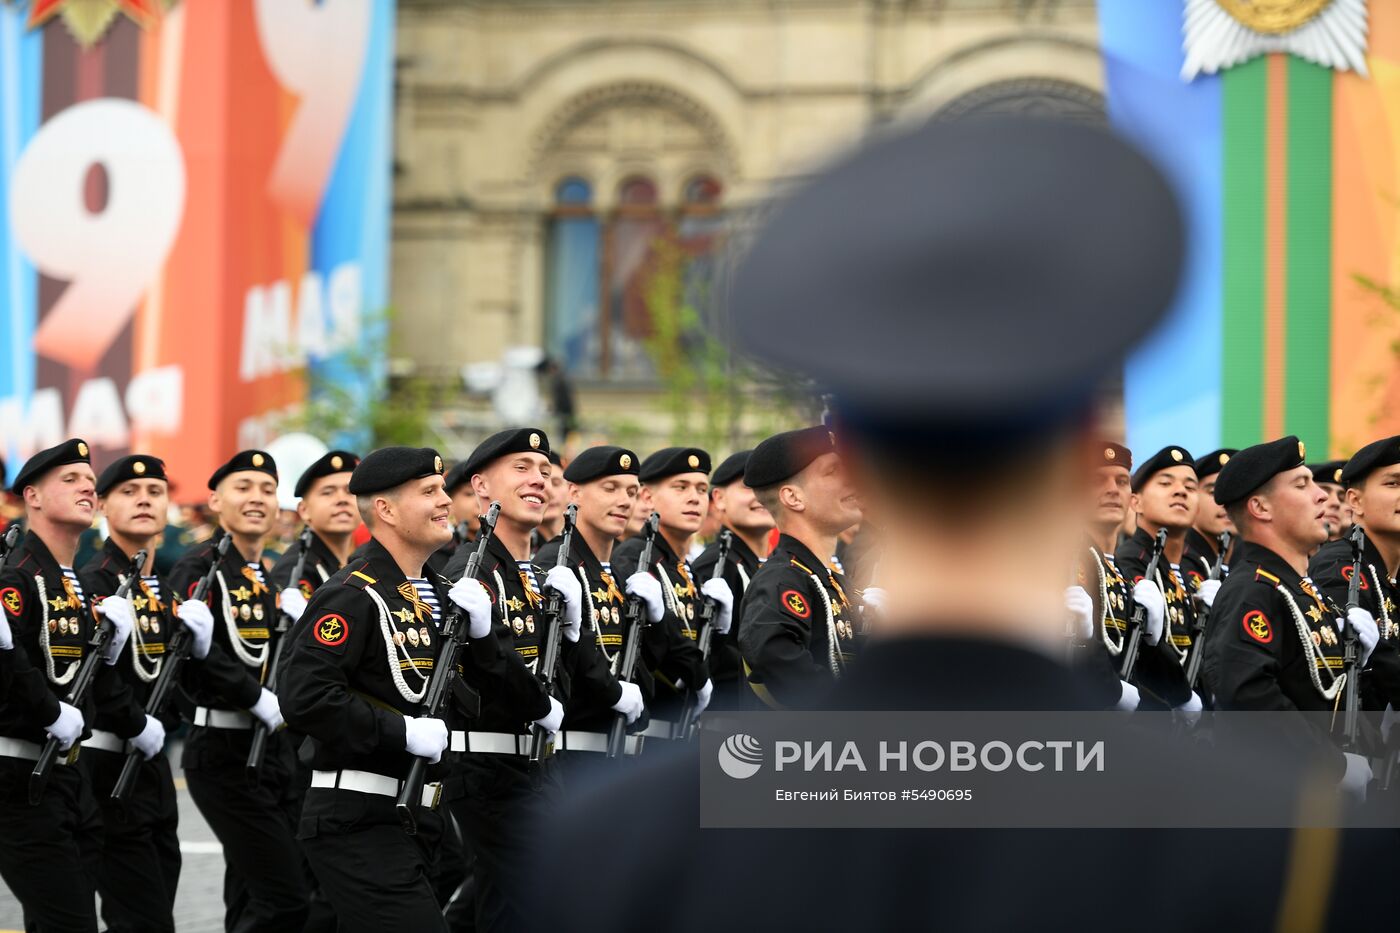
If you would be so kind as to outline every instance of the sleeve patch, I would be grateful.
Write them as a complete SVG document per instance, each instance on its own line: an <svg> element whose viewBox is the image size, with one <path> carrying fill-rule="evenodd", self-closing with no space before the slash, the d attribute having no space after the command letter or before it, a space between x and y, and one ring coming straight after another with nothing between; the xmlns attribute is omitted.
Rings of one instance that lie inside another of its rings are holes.
<svg viewBox="0 0 1400 933"><path fill-rule="evenodd" d="M786 610L801 619L809 619L811 614L811 609L806 598L796 590L785 590L780 597L780 602Z"/></svg>
<svg viewBox="0 0 1400 933"><path fill-rule="evenodd" d="M1245 634L1255 641L1261 644L1268 644L1273 640L1274 634L1271 624L1262 611L1254 610L1245 614L1241 623Z"/></svg>
<svg viewBox="0 0 1400 933"><path fill-rule="evenodd" d="M15 587L7 587L0 591L0 603L10 615L17 618L22 614L23 608L23 599L21 593Z"/></svg>
<svg viewBox="0 0 1400 933"><path fill-rule="evenodd" d="M343 616L335 613L328 613L318 618L313 627L314 639L321 644L330 647L337 647L344 643L348 637L348 624Z"/></svg>
<svg viewBox="0 0 1400 933"><path fill-rule="evenodd" d="M303 579L298 582L298 588L304 598L310 599L314 592L314 588L309 580Z"/></svg>
<svg viewBox="0 0 1400 933"><path fill-rule="evenodd" d="M1341 569L1341 574L1345 581L1350 582L1355 572L1354 565L1344 565ZM1363 572L1359 586L1359 589L1363 591L1369 590L1369 586L1367 577Z"/></svg>

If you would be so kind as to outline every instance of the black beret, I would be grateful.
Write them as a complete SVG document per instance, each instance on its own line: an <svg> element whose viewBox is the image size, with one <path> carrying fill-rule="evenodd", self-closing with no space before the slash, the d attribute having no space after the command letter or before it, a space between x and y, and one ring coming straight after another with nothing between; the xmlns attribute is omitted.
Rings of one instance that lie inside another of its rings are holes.
<svg viewBox="0 0 1400 933"><path fill-rule="evenodd" d="M443 474L443 460L433 448L417 448L396 446L377 449L368 455L354 468L349 485L350 493L357 496L368 495L396 487L407 482L429 476Z"/></svg>
<svg viewBox="0 0 1400 933"><path fill-rule="evenodd" d="M619 475L639 475L640 464L636 454L630 450L621 447L604 445L589 448L578 454L564 471L563 478L568 481L580 485L610 476Z"/></svg>
<svg viewBox="0 0 1400 933"><path fill-rule="evenodd" d="M1339 460L1333 460L1309 465L1315 482L1341 485L1341 475L1347 461Z"/></svg>
<svg viewBox="0 0 1400 933"><path fill-rule="evenodd" d="M1223 448L1209 453L1195 460L1194 466L1198 479L1204 480L1208 476L1218 473L1233 456L1239 452L1236 448Z"/></svg>
<svg viewBox="0 0 1400 933"><path fill-rule="evenodd" d="M563 465L561 455L552 449L550 449L548 453L548 458L551 464L557 467L562 467Z"/></svg>
<svg viewBox="0 0 1400 933"><path fill-rule="evenodd" d="M1167 446L1139 466L1131 479L1130 487L1133 492L1138 492L1153 475L1165 469L1183 465L1194 470L1194 460L1185 448L1176 446Z"/></svg>
<svg viewBox="0 0 1400 933"><path fill-rule="evenodd" d="M231 474L244 471L256 471L263 472L277 479L278 475L275 462L271 456L264 451L258 450L244 450L236 454L227 462L218 468L209 478L208 488L214 490L224 478Z"/></svg>
<svg viewBox="0 0 1400 933"><path fill-rule="evenodd" d="M817 176L776 208L738 268L727 308L737 340L766 362L798 371L832 393L842 425L871 440L888 439L893 452L911 461L951 448L961 460L969 451L950 446L946 438L965 438L979 449L1007 448L1082 417L1093 403L1099 375L1112 369L1162 317L1175 296L1184 253L1182 217L1168 181L1139 151L1104 128L1040 117L1004 116L923 122L912 130L883 135ZM913 427L931 442L910 445Z"/></svg>
<svg viewBox="0 0 1400 933"><path fill-rule="evenodd" d="M548 437L542 429L531 427L504 430L491 435L480 443L461 466L467 481L498 458L517 453L539 453L548 457L550 450Z"/></svg>
<svg viewBox="0 0 1400 933"><path fill-rule="evenodd" d="M818 457L835 450L834 437L824 425L785 432L770 437L759 443L750 455L744 473L744 481L750 488L759 489L785 481L798 473Z"/></svg>
<svg viewBox="0 0 1400 933"><path fill-rule="evenodd" d="M1125 445L1110 441L1103 441L1100 445L1101 451L1096 465L1100 467L1109 466L1116 466L1131 471L1132 467L1132 453Z"/></svg>
<svg viewBox="0 0 1400 933"><path fill-rule="evenodd" d="M453 465L447 472L445 480L445 490L449 496L453 495L458 488L470 482L470 476L466 471L468 465L467 461L463 460Z"/></svg>
<svg viewBox="0 0 1400 933"><path fill-rule="evenodd" d="M1369 444L1357 451L1347 462L1342 472L1341 480L1344 485L1351 486L1363 481L1371 472L1379 468L1400 463L1400 436L1392 436Z"/></svg>
<svg viewBox="0 0 1400 933"><path fill-rule="evenodd" d="M639 478L642 483L649 483L682 473L701 472L708 475L711 468L711 459L707 452L699 448L681 447L669 447L655 452L646 458L640 466Z"/></svg>
<svg viewBox="0 0 1400 933"><path fill-rule="evenodd" d="M1249 447L1234 454L1220 471L1213 494L1216 504L1227 506L1245 499L1279 473L1302 466L1305 458L1305 445L1295 436L1290 435L1277 440Z"/></svg>
<svg viewBox="0 0 1400 933"><path fill-rule="evenodd" d="M96 484L96 491L99 496L104 496L116 485L134 479L152 479L167 480L163 460L153 456L137 454L121 458L110 465L99 475Z"/></svg>
<svg viewBox="0 0 1400 933"><path fill-rule="evenodd" d="M38 452L28 458L12 484L11 489L14 494L21 495L25 487L34 483L45 473L56 467L76 463L90 463L90 449L83 439L72 438L57 445Z"/></svg>
<svg viewBox="0 0 1400 933"><path fill-rule="evenodd" d="M300 498L304 496L312 483L316 480L336 473L353 471L359 465L360 459L356 454L342 450L333 450L328 452L312 464L301 474L294 488L294 496Z"/></svg>
<svg viewBox="0 0 1400 933"><path fill-rule="evenodd" d="M746 467L753 450L749 449L736 452L727 457L713 472L711 476L711 485L715 487L724 486L743 479Z"/></svg>

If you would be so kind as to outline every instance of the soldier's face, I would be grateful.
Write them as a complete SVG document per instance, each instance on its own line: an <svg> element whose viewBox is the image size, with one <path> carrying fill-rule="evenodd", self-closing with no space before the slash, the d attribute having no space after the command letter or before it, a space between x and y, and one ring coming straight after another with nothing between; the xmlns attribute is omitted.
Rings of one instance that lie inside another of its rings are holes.
<svg viewBox="0 0 1400 933"><path fill-rule="evenodd" d="M837 534L860 522L863 516L858 492L844 463L836 452L821 454L799 474L799 482L810 517L831 532Z"/></svg>
<svg viewBox="0 0 1400 933"><path fill-rule="evenodd" d="M551 463L551 472L547 489L548 499L544 517L546 523L562 520L563 513L568 503L569 492L568 488L569 484L563 479L562 469L555 467Z"/></svg>
<svg viewBox="0 0 1400 933"><path fill-rule="evenodd" d="M643 526L655 509L648 495L640 492L630 517L623 537L629 537L641 532Z"/></svg>
<svg viewBox="0 0 1400 933"><path fill-rule="evenodd" d="M57 524L85 528L90 526L97 511L98 501L95 490L95 476L90 466L84 463L74 463L58 467L41 476L37 482L25 488L25 501L27 508L41 512L48 520Z"/></svg>
<svg viewBox="0 0 1400 933"><path fill-rule="evenodd" d="M548 502L548 488L553 468L546 455L532 452L509 455L501 458L472 478L473 486L479 501L499 501L501 505L500 517L518 525L531 528L538 526L543 519Z"/></svg>
<svg viewBox="0 0 1400 933"><path fill-rule="evenodd" d="M1348 490L1346 499L1352 508L1355 521L1364 523L1367 533L1400 534L1400 464L1377 469L1368 476L1362 485Z"/></svg>
<svg viewBox="0 0 1400 933"><path fill-rule="evenodd" d="M1329 538L1334 538L1338 536L1343 525L1343 515L1344 493L1343 489L1339 484L1329 483L1320 483L1316 484L1328 495L1324 507L1324 519L1329 531Z"/></svg>
<svg viewBox="0 0 1400 933"><path fill-rule="evenodd" d="M1213 494L1218 478L1218 473L1208 477L1200 483L1200 491L1195 527L1204 535L1211 538L1216 538L1227 529L1233 534L1235 530L1224 507L1215 503Z"/></svg>
<svg viewBox="0 0 1400 933"><path fill-rule="evenodd" d="M661 523L674 532L687 535L697 533L704 521L708 508L708 496L709 486L707 473L694 472L674 475L645 486L645 494L654 509L660 516Z"/></svg>
<svg viewBox="0 0 1400 933"><path fill-rule="evenodd" d="M1328 533L1325 518L1328 495L1313 479L1311 472L1307 467L1301 466L1274 477L1267 486L1265 494L1270 503L1278 533L1301 550L1310 551L1328 539Z"/></svg>
<svg viewBox="0 0 1400 933"><path fill-rule="evenodd" d="M1090 520L1092 524L1118 526L1123 520L1130 495L1130 474L1126 468L1115 466L1105 466L1095 469L1090 501Z"/></svg>
<svg viewBox="0 0 1400 933"><path fill-rule="evenodd" d="M1193 466L1182 465L1167 468L1158 472L1149 478L1141 490L1133 497L1135 510L1146 521L1158 527L1181 529L1190 527L1195 517L1198 501L1198 483Z"/></svg>
<svg viewBox="0 0 1400 933"><path fill-rule="evenodd" d="M615 538L620 537L626 531L638 498L640 487L637 477L629 475L609 476L583 485L569 484L569 498L579 506L578 522L600 536Z"/></svg>
<svg viewBox="0 0 1400 933"><path fill-rule="evenodd" d="M298 505L297 513L315 532L335 535L348 534L354 531L360 522L354 499L348 488L351 473L347 471L329 475L314 481Z"/></svg>
<svg viewBox="0 0 1400 933"><path fill-rule="evenodd" d="M101 501L103 513L113 531L126 537L134 539L151 538L164 529L169 502L167 481L158 479L132 479L121 483L108 491Z"/></svg>
<svg viewBox="0 0 1400 933"><path fill-rule="evenodd" d="M451 494L451 505L452 519L454 523L468 522L470 531L474 534L479 530L480 520L480 509L478 500L474 491L469 483L461 483Z"/></svg>
<svg viewBox="0 0 1400 933"><path fill-rule="evenodd" d="M721 522L727 524L736 530L748 533L761 533L774 527L775 523L773 517L759 501L751 489L740 480L722 487L718 487L712 491L712 503L719 515Z"/></svg>
<svg viewBox="0 0 1400 933"><path fill-rule="evenodd" d="M224 478L210 497L210 508L218 517L220 523L229 533L254 537L265 536L270 532L277 517L278 511L276 500L277 480L262 471L245 470L233 473Z"/></svg>
<svg viewBox="0 0 1400 933"><path fill-rule="evenodd" d="M393 526L401 538L429 552L442 546L452 538L451 500L445 491L444 478L440 475L433 475L403 484L389 500L390 514L385 517L385 523Z"/></svg>

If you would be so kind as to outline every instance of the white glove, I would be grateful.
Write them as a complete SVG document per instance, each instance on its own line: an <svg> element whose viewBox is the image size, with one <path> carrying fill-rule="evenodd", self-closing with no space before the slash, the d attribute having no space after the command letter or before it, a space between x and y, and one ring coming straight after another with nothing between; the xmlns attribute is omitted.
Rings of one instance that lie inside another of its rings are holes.
<svg viewBox="0 0 1400 933"><path fill-rule="evenodd" d="M279 595L279 608L284 613L294 622L300 618L306 608L307 602L299 588L294 585L281 591Z"/></svg>
<svg viewBox="0 0 1400 933"><path fill-rule="evenodd" d="M164 745L166 733L164 728L160 721L147 714L145 726L139 734L129 740L132 747L141 752L145 759L149 760L162 751Z"/></svg>
<svg viewBox="0 0 1400 933"><path fill-rule="evenodd" d="M190 633L193 640L192 656L197 659L206 659L211 647L213 630L213 618L211 610L204 602L197 600L186 600L176 609L176 615Z"/></svg>
<svg viewBox="0 0 1400 933"><path fill-rule="evenodd" d="M427 759L431 763L438 763L449 742L449 732L444 721L436 718L412 718L405 716L405 748L410 754Z"/></svg>
<svg viewBox="0 0 1400 933"><path fill-rule="evenodd" d="M564 620L563 637L570 642L577 643L581 634L581 612L582 590L580 581L569 568L562 566L554 566L546 575L544 583L545 587L552 587L560 593L564 604Z"/></svg>
<svg viewBox="0 0 1400 933"><path fill-rule="evenodd" d="M1367 786L1372 779L1373 773L1368 760L1361 755L1345 752L1346 769L1338 787L1345 793L1359 802L1364 802L1366 798Z"/></svg>
<svg viewBox="0 0 1400 933"><path fill-rule="evenodd" d="M111 638L103 650L103 661L110 666L116 663L130 635L135 620L133 607L129 599L113 595L108 597L97 604L96 611L111 624L113 633Z"/></svg>
<svg viewBox="0 0 1400 933"><path fill-rule="evenodd" d="M695 715L698 716L707 708L711 698L713 690L713 685L712 680L707 679L703 686L696 692L696 704Z"/></svg>
<svg viewBox="0 0 1400 933"><path fill-rule="evenodd" d="M1203 708L1203 701L1196 692L1192 691L1191 696L1182 704L1174 709L1182 714L1188 725L1194 726L1199 721Z"/></svg>
<svg viewBox="0 0 1400 933"><path fill-rule="evenodd" d="M59 701L60 712L57 718L45 728L49 736L58 740L60 744L60 750L67 751L81 735L84 727L84 719L82 713L75 707L65 702Z"/></svg>
<svg viewBox="0 0 1400 933"><path fill-rule="evenodd" d="M4 613L0 613L0 650L9 650L13 648L13 643L12 634L7 621L4 617Z"/></svg>
<svg viewBox="0 0 1400 933"><path fill-rule="evenodd" d="M1078 585L1066 588L1064 596L1066 610L1069 614L1075 636L1082 641L1089 641L1093 636L1093 604L1092 599L1086 590Z"/></svg>
<svg viewBox="0 0 1400 933"><path fill-rule="evenodd" d="M626 715L627 724L631 725L640 715L644 709L644 701L639 687L631 682L619 682L622 689L621 697L611 708Z"/></svg>
<svg viewBox="0 0 1400 933"><path fill-rule="evenodd" d="M1139 690L1129 682L1120 680L1120 696L1116 705L1118 710L1129 711L1134 711L1138 708L1141 699Z"/></svg>
<svg viewBox="0 0 1400 933"><path fill-rule="evenodd" d="M1144 579L1135 584L1132 593L1134 602L1146 610L1146 620L1143 633L1143 637L1149 645L1157 645L1162 636L1166 607L1165 598L1155 582Z"/></svg>
<svg viewBox="0 0 1400 933"><path fill-rule="evenodd" d="M558 732L563 720L564 708L558 700L549 696L550 711L544 716L534 721L534 724L539 726L551 734Z"/></svg>
<svg viewBox="0 0 1400 933"><path fill-rule="evenodd" d="M252 714L264 723L270 732L274 732L284 724L277 695L263 687L259 698L249 710Z"/></svg>
<svg viewBox="0 0 1400 933"><path fill-rule="evenodd" d="M630 576L625 582L625 591L642 599L646 607L648 621L653 624L660 621L664 613L664 606L660 582L652 575L645 571L638 571Z"/></svg>
<svg viewBox="0 0 1400 933"><path fill-rule="evenodd" d="M448 594L450 599L468 615L468 637L475 639L485 638L491 632L491 600L484 586L474 578L464 577L451 586Z"/></svg>
<svg viewBox="0 0 1400 933"><path fill-rule="evenodd" d="M863 608L869 608L880 614L884 611L887 599L887 594L885 589L881 587L869 586L862 591L861 597Z"/></svg>
<svg viewBox="0 0 1400 933"><path fill-rule="evenodd" d="M1205 579L1200 585L1195 595L1207 608L1211 607L1216 596L1222 585L1222 580Z"/></svg>
<svg viewBox="0 0 1400 933"><path fill-rule="evenodd" d="M1370 612L1358 606L1348 611L1346 619L1347 623L1355 628L1361 648L1359 663L1364 667L1377 643L1379 636L1378 628Z"/></svg>
<svg viewBox="0 0 1400 933"><path fill-rule="evenodd" d="M704 582L701 587L701 593L715 601L717 605L712 623L713 631L721 635L728 633L732 623L733 594L726 580L713 578Z"/></svg>

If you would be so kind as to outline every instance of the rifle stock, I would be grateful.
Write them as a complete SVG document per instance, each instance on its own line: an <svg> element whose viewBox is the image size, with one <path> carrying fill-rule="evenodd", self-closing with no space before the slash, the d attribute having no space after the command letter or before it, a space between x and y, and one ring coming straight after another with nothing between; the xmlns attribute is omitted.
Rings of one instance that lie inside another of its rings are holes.
<svg viewBox="0 0 1400 933"><path fill-rule="evenodd" d="M621 664L617 674L619 681L632 682L641 647L642 629L647 625L646 610L641 598L631 594L624 608L626 626ZM650 572L654 550L655 538L659 528L659 515L653 511L644 528L644 542L638 565L638 571ZM609 759L619 757L623 751L626 739L627 721L625 714L617 712L610 727L606 755Z"/></svg>
<svg viewBox="0 0 1400 933"><path fill-rule="evenodd" d="M713 599L706 597L702 604L700 616L700 628L697 639L698 645L703 658L707 663L710 657L713 632L713 620L718 606ZM681 715L678 724L677 736L688 740L693 738L693 729L697 715L698 700L695 689L687 689ZM728 528L720 531L717 560L711 579L723 579L728 557L732 544L733 533ZM731 614L731 628L734 621Z"/></svg>
<svg viewBox="0 0 1400 933"><path fill-rule="evenodd" d="M547 593L544 614L547 621L544 648L537 671L547 695L553 694L557 676L557 667L562 645L564 604L561 593L551 587ZM577 504L570 504L565 511L563 537L555 567L567 567L577 516ZM532 724L529 762L536 763L545 757L548 741L548 733L543 726Z"/></svg>
<svg viewBox="0 0 1400 933"><path fill-rule="evenodd" d="M1124 648L1120 670L1120 678L1126 681L1130 681L1139 654L1142 631L1147 615L1145 607L1135 606L1128 643ZM1165 545L1167 534L1166 529L1160 529L1155 540L1151 556L1144 573L1143 580L1154 581Z"/></svg>

